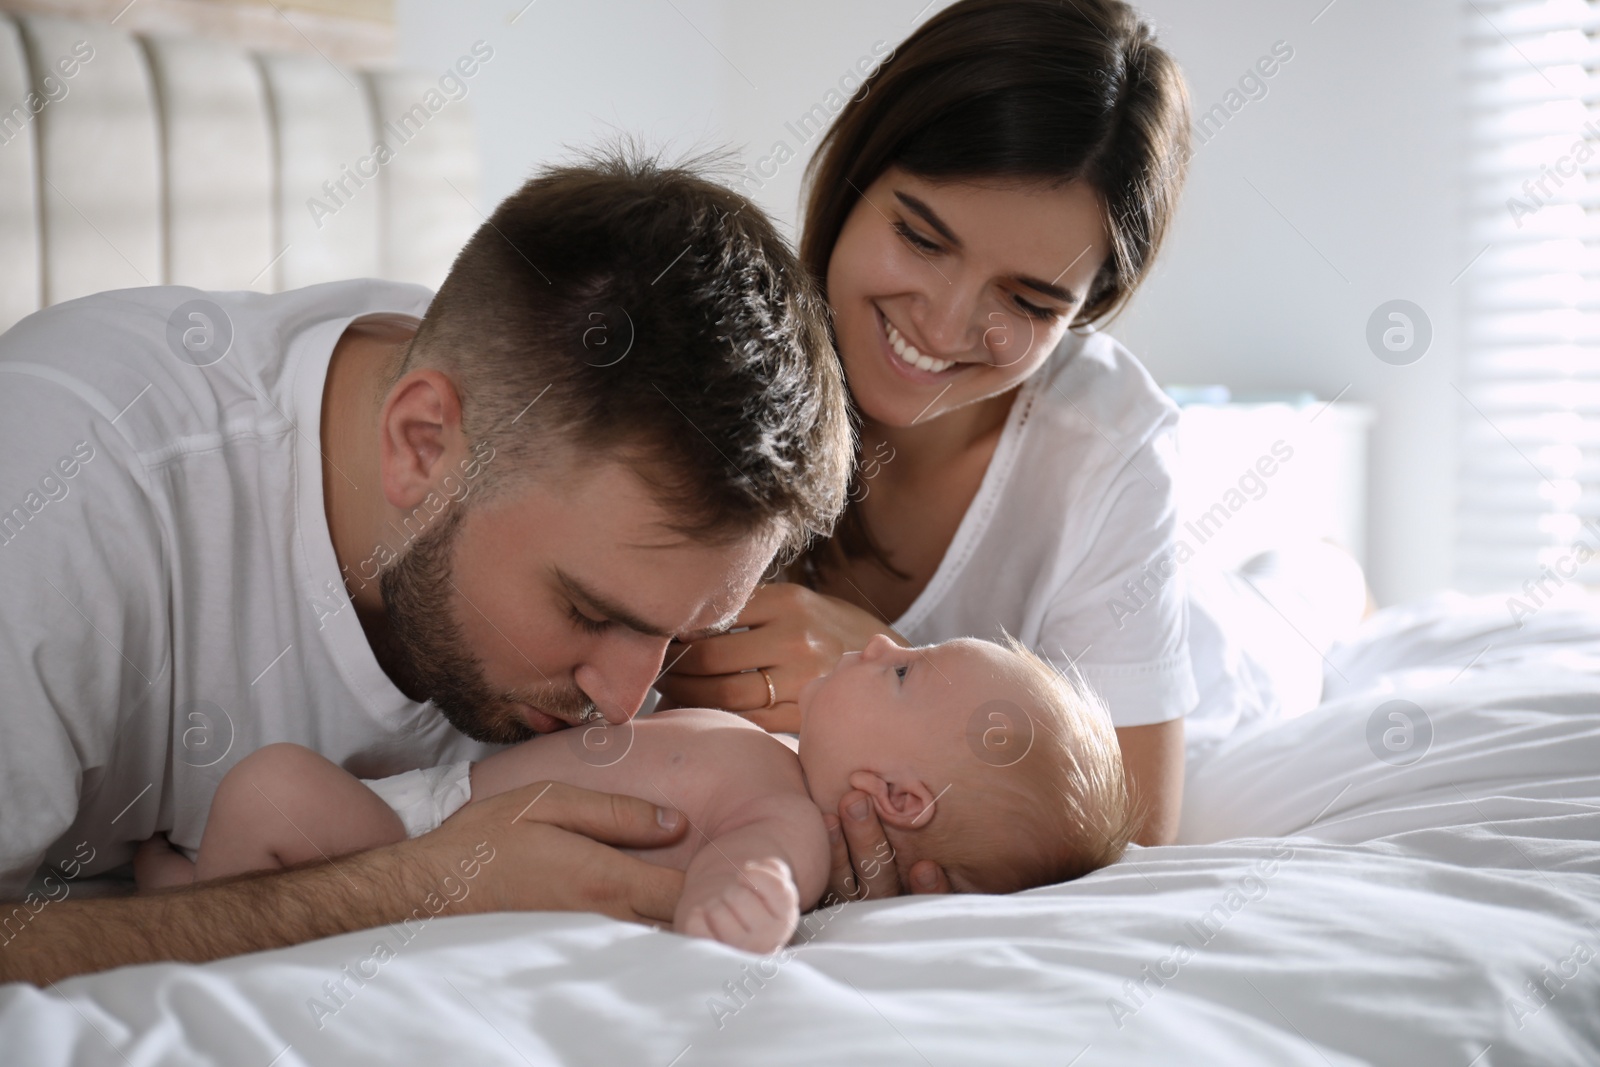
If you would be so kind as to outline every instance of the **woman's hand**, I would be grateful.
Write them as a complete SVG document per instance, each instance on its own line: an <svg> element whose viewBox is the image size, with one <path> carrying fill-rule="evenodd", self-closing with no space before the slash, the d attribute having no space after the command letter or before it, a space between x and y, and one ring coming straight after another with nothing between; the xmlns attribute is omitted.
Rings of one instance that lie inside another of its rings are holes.
<svg viewBox="0 0 1600 1067"><path fill-rule="evenodd" d="M902 888L894 851L872 806L870 796L863 791L851 791L841 798L838 815L823 815L830 842L830 891L842 898L852 900L878 899L900 895ZM909 888L913 894L950 893L951 887L941 867L935 861L924 859L916 862L908 872Z"/></svg>
<svg viewBox="0 0 1600 1067"><path fill-rule="evenodd" d="M860 651L875 634L884 633L903 645L904 641L882 620L853 604L786 581L758 587L734 625L750 628L744 632L723 634L668 648L666 659L670 669L655 685L673 706L717 708L743 714L752 722L772 732L799 732L798 695L807 682L833 669L843 652Z"/></svg>

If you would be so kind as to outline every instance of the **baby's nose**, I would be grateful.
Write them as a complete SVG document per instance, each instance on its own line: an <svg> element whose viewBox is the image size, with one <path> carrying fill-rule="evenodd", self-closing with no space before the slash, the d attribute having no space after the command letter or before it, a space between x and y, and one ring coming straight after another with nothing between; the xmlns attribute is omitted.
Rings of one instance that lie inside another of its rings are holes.
<svg viewBox="0 0 1600 1067"><path fill-rule="evenodd" d="M873 661L898 650L899 646L888 636L880 633L875 635L868 641L861 654L864 660Z"/></svg>

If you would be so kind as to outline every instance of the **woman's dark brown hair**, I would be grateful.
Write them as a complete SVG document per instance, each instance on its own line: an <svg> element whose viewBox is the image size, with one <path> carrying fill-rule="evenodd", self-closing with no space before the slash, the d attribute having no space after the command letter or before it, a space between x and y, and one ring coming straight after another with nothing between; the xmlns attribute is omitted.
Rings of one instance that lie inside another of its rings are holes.
<svg viewBox="0 0 1600 1067"><path fill-rule="evenodd" d="M929 20L882 62L828 130L807 168L805 222L799 258L824 286L833 249L849 215L868 187L891 166L932 181L997 180L1036 182L1055 187L1082 180L1098 193L1111 249L1072 325L1101 323L1120 311L1149 270L1175 212L1190 153L1188 96L1178 66L1157 44L1150 24L1121 0L960 0ZM806 554L806 572L825 562L870 555L896 574L886 555L872 540L852 502L833 537Z"/></svg>

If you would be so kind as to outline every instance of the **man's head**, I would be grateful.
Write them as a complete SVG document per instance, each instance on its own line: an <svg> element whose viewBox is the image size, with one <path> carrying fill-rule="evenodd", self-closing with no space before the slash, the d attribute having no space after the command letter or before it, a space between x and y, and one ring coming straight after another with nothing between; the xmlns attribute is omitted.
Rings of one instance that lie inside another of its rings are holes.
<svg viewBox="0 0 1600 1067"><path fill-rule="evenodd" d="M479 739L508 743L597 709L613 722L634 714L659 670L667 641L727 625L776 556L784 561L834 521L842 505L853 445L841 373L829 342L824 305L784 242L756 206L686 166L665 166L619 153L583 165L548 169L506 200L463 249L402 358L389 374L378 417L381 478L388 524L422 531L382 574L386 663L406 691L430 697L460 730ZM471 488L458 505L431 508L465 476Z"/></svg>
<svg viewBox="0 0 1600 1067"><path fill-rule="evenodd" d="M961 639L909 650L878 634L861 653L846 654L831 673L808 684L801 694L800 756L812 797L824 811L833 811L851 788L870 794L903 877L919 859L938 861L957 892L1006 893L1077 877L1119 859L1137 824L1124 780L1120 749L1107 715L1093 695L1066 680L1022 644Z"/></svg>

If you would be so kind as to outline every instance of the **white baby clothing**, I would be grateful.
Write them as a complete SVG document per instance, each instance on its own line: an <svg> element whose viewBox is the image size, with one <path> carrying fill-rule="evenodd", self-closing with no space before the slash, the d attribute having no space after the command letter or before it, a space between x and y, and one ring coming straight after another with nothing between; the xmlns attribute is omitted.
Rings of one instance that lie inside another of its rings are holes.
<svg viewBox="0 0 1600 1067"><path fill-rule="evenodd" d="M436 828L468 802L471 793L470 778L471 761L464 760L452 764L415 770L380 779L362 781L397 813L403 824L408 838L415 838Z"/></svg>

